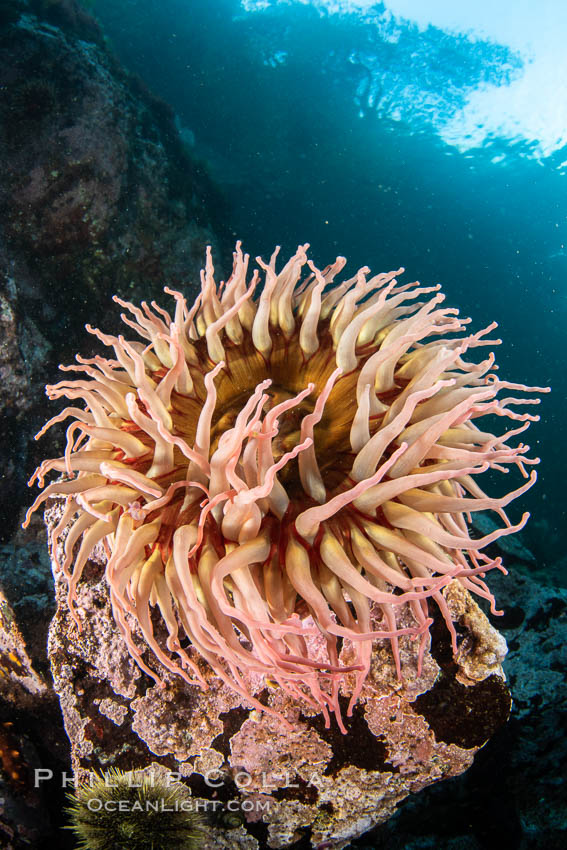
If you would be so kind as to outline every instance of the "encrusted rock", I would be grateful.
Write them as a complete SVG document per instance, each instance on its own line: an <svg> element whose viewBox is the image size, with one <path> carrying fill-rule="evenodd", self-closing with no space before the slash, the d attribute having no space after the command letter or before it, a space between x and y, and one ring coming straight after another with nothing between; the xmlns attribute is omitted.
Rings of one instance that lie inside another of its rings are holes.
<svg viewBox="0 0 567 850"><path fill-rule="evenodd" d="M0 846L9 850L20 850L24 847L42 846L51 829L42 791L34 786L34 770L41 767L41 760L30 734L30 721L43 710L44 720L52 705L52 696L44 679L35 669L31 660L13 609L0 589Z"/></svg>
<svg viewBox="0 0 567 850"><path fill-rule="evenodd" d="M470 766L478 749L508 717L510 702L500 665L506 646L466 591L452 584L445 593L459 633L459 651L453 659L445 626L433 629L432 644L425 654L421 676L417 676L418 641L401 639L403 681L398 681L388 643L377 643L369 674L351 718L344 716L348 734L343 736L334 722L326 729L323 717L262 679L249 683L254 695L292 721L292 731L273 716L260 713L217 679L196 656L210 689L203 691L171 675L148 653L132 622L133 632L146 662L163 679L162 688L135 666L114 622L104 572L103 551L87 567L77 593L77 611L81 625L80 633L67 607L67 584L56 575L58 609L50 631L49 655L72 749L73 770L80 776L106 765L129 769L156 764L182 778L209 814L210 830L206 848L285 848L302 839L315 847L342 848L359 835L389 818L403 799L442 779L459 775ZM56 504L47 511L48 525L57 521L61 508ZM349 681L341 705L346 716ZM348 646L344 646L341 661L348 664Z"/></svg>

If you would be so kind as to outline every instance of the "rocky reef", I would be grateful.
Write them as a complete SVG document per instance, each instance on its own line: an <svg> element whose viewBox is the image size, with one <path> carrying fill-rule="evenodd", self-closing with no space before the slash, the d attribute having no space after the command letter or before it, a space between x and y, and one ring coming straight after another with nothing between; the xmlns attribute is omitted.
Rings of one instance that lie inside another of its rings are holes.
<svg viewBox="0 0 567 850"><path fill-rule="evenodd" d="M133 300L153 299L165 286L197 279L205 244L213 244L220 256L227 254L222 194L209 178L204 164L194 160L179 136L171 108L148 91L141 81L120 68L96 23L75 0L48 2L17 0L1 3L0 60L0 152L4 174L0 190L0 414L5 435L0 456L5 484L0 495L0 532L4 541L14 533L18 517L17 506L27 501L26 472L34 467L30 439L44 415L44 384L56 374L57 363L74 355L77 338L83 338L85 321L97 326L109 307L113 293Z"/></svg>

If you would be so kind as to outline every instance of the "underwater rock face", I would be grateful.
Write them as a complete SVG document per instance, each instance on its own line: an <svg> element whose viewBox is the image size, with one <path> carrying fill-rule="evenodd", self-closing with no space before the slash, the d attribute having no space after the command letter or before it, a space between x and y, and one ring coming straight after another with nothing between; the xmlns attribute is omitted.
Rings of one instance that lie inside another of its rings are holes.
<svg viewBox="0 0 567 850"><path fill-rule="evenodd" d="M389 642L375 643L371 669L352 717L344 719L348 734L342 736L335 722L326 730L323 717L259 676L249 682L253 695L286 716L293 724L291 732L273 716L257 712L202 665L210 689L203 691L159 668L165 687L159 688L132 660L113 619L102 569L106 559L101 550L89 565L77 590L77 609L83 630L79 633L67 606L67 583L56 575L58 608L50 630L49 653L54 679L72 749L72 766L79 776L108 765L124 769L152 767L169 770L186 782L209 815L210 827L206 848L286 848L301 840L303 847L342 848L353 839L390 817L403 799L440 780L459 775L471 765L476 752L508 717L510 700L500 665L507 651L503 638L492 628L468 592L454 582L444 592L459 635L459 652L454 660L444 626L432 629L432 644L425 654L421 678L416 677L418 642L401 639L403 682L398 681ZM61 505L56 503L45 512L50 531L61 515ZM132 622L134 637L142 652L144 645ZM345 650L341 662L349 662Z"/></svg>
<svg viewBox="0 0 567 850"><path fill-rule="evenodd" d="M198 273L204 243L220 244L222 202L203 165L194 162L178 135L172 110L147 90L141 82L125 72L105 46L97 25L77 3L68 0L64 3L2 3L0 14L0 119L3 129L0 139L3 178L0 190L0 407L5 435L0 454L5 483L0 499L1 536L8 539L17 521L17 506L26 502L25 477L29 439L43 412L45 376L55 372L54 352L71 343L87 319L97 324L103 314L110 290L130 295L136 291L150 297L162 288L164 280L183 279L187 273Z"/></svg>
<svg viewBox="0 0 567 850"><path fill-rule="evenodd" d="M35 769L43 766L33 741L34 723L40 714L44 719L57 706L52 693L41 675L35 669L16 619L14 610L0 588L0 846L5 850L23 850L23 848L43 846L52 831L42 789L34 787L33 778Z"/></svg>
<svg viewBox="0 0 567 850"><path fill-rule="evenodd" d="M143 83L125 72L105 45L94 23L91 37L80 36L63 16L56 25L29 13L12 22L0 40L0 84L5 93L0 110L6 131L0 140L5 177L0 193L3 235L11 252L12 274L29 307L42 298L47 306L38 317L48 333L65 318L72 323L97 308L108 289L129 291L141 285L146 295L153 283L198 271L203 243L216 240L213 231L214 207L219 195L200 164L194 163L176 131L173 110L144 87Z"/></svg>

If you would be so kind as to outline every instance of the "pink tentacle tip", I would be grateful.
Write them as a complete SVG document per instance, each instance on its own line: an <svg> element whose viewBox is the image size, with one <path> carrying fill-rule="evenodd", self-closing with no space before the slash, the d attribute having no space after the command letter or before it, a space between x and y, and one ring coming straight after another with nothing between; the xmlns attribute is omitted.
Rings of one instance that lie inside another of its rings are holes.
<svg viewBox="0 0 567 850"><path fill-rule="evenodd" d="M375 686L374 645L382 640L390 649L389 681L402 678L402 660L411 655L420 676L433 622L444 622L456 652L457 637L446 595L450 586L484 597L499 616L486 578L494 568L506 574L502 559L486 556L480 550L525 527L528 512L513 526L503 510L537 481L528 444L508 445L540 418L527 411L540 400L515 396L547 393L551 389L500 380L494 353L469 362L470 352L500 343L489 338L497 322L472 333L456 308L443 306L441 287L397 282L404 269L371 276L367 266L342 281L343 258L321 270L307 256L306 243L279 269L278 249L251 272L239 241L234 252L232 273L219 285L209 247L197 297L191 306L182 293L166 286L163 291L174 299L172 315L155 302L139 307L115 295L128 335L110 336L88 324L85 330L114 351L114 359L77 356L75 366L59 366L66 378L45 388L49 399L80 399L85 408L67 407L35 434L36 441L54 425L69 420L64 455L41 463L28 481L43 490L26 513L24 527L49 498L64 502L63 511L50 533L50 547L68 593L69 614L79 630L83 628L76 608L78 583L92 580L81 569L95 546L103 546L108 558L106 573L114 618L130 657L163 689L167 685L145 660L145 651L189 685L207 689L210 683L189 657L187 648L246 704L279 719L289 729L293 700L321 712L327 729L333 721L346 734L338 692L350 695L346 716L351 717L367 679ZM529 480L497 498L483 492L476 482L487 471ZM248 674L280 686L284 708L278 711L257 701ZM501 527L479 539L468 534L476 510L496 511ZM137 619L147 645L141 650L131 622ZM162 629L152 632L150 616L162 619Z"/></svg>

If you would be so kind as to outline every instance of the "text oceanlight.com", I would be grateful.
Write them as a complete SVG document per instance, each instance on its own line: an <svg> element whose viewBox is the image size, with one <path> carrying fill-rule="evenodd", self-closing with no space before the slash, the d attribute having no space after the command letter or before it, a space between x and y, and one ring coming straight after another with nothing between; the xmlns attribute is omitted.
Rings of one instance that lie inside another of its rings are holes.
<svg viewBox="0 0 567 850"><path fill-rule="evenodd" d="M197 799L183 800L170 804L163 799L139 801L119 800L103 800L99 798L90 798L87 803L88 809L92 812L99 812L103 810L107 812L129 813L134 812L194 812L198 811L205 812L229 811L234 812L238 811L262 813L269 813L271 802L267 800L230 800L226 802Z"/></svg>

